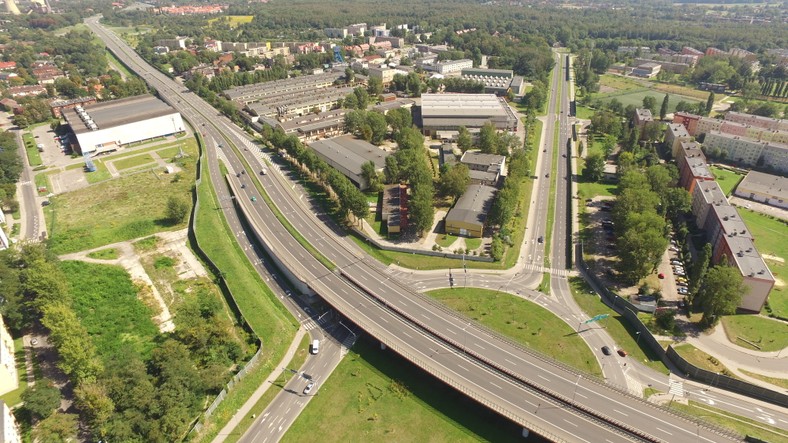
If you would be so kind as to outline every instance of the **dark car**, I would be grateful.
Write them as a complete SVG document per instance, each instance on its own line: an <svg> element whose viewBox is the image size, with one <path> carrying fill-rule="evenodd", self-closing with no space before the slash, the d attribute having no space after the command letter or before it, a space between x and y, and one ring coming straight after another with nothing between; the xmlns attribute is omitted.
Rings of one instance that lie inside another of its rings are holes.
<svg viewBox="0 0 788 443"><path fill-rule="evenodd" d="M544 238L541 236L539 236L537 241L539 242L537 243L541 243L540 244L544 242Z"/></svg>
<svg viewBox="0 0 788 443"><path fill-rule="evenodd" d="M618 349L617 351L618 355L622 357L626 357L628 354L625 350L621 349Z"/></svg>
<svg viewBox="0 0 788 443"><path fill-rule="evenodd" d="M608 356L612 354L612 353L609 347L607 346L603 346L601 349L604 355L608 355Z"/></svg>

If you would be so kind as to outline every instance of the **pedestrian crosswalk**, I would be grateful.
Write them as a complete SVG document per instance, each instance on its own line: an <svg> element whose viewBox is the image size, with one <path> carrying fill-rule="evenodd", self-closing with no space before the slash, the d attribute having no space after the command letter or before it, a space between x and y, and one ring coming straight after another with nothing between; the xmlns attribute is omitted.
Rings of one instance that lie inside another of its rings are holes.
<svg viewBox="0 0 788 443"><path fill-rule="evenodd" d="M560 269L548 268L534 264L530 263L524 265L524 269L528 270L540 272L544 272L548 273L552 275L562 276L567 277L565 276L577 275L577 271L572 269Z"/></svg>
<svg viewBox="0 0 788 443"><path fill-rule="evenodd" d="M329 323L330 319L328 315L320 317L318 321L311 317L306 319L301 322L304 328L308 331L316 329L321 327L325 327Z"/></svg>
<svg viewBox="0 0 788 443"><path fill-rule="evenodd" d="M357 338L358 337L354 334L348 334L341 344L340 352L341 356L343 356L347 354L354 344Z"/></svg>
<svg viewBox="0 0 788 443"><path fill-rule="evenodd" d="M669 379L669 393L680 397L684 397L683 383L681 381L677 380Z"/></svg>

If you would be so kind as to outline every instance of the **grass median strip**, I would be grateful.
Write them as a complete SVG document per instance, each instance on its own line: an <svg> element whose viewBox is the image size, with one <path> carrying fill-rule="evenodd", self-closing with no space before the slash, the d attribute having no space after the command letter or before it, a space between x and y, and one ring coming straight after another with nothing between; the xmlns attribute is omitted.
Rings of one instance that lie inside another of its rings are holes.
<svg viewBox="0 0 788 443"><path fill-rule="evenodd" d="M548 205L545 231L544 264L546 267L550 267L551 244L552 238L552 233L555 215L555 199L557 184L557 180L556 167L558 159L558 148L559 128L557 125L554 130L553 149L553 160L551 169L550 188L548 199Z"/></svg>

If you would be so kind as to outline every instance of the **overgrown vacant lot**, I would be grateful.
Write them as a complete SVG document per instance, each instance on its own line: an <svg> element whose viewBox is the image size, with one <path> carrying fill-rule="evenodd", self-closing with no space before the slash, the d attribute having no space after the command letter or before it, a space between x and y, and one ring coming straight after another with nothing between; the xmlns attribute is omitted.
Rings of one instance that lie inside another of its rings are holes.
<svg viewBox="0 0 788 443"><path fill-rule="evenodd" d="M46 211L48 231L51 237L51 248L55 253L60 254L93 248L116 242L145 236L159 231L182 228L186 223L173 224L165 219L166 203L170 196L176 196L191 202L190 190L194 181L197 149L194 139L187 139L183 150L189 155L176 163L183 169L179 174L169 175L160 171L139 173L101 182L87 188L54 197Z"/></svg>
<svg viewBox="0 0 788 443"><path fill-rule="evenodd" d="M133 354L145 360L155 345L154 340L159 333L151 318L153 314L151 310L137 298L138 289L131 281L127 272L121 267L110 265L96 264L74 261L64 261L59 264L66 277L74 301L73 305L74 309L96 346L100 357L106 362Z"/></svg>

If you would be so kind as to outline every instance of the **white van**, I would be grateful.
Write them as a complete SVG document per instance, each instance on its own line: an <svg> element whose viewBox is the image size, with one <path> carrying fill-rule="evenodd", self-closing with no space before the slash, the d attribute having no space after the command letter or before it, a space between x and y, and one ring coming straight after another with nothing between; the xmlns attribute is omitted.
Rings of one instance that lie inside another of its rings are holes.
<svg viewBox="0 0 788 443"><path fill-rule="evenodd" d="M310 353L315 355L318 354L319 348L319 340L316 339L312 341Z"/></svg>

